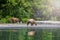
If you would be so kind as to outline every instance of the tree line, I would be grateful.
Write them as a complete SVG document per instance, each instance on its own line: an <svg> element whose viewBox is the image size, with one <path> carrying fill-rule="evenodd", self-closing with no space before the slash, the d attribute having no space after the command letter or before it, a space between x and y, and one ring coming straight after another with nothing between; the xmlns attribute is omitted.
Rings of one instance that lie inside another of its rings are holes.
<svg viewBox="0 0 60 40"><path fill-rule="evenodd" d="M56 12L54 9L53 11L52 8L49 4L49 2L50 4L52 0L3 0L5 1L1 0L0 1L0 23L8 23L8 19L12 17L16 17L24 21L25 21L29 18L33 18L37 20L56 20L54 21L59 20L60 20L59 17L60 17L59 12L57 12L59 14L55 15L53 15L57 13ZM55 12L54 14L54 11L55 11Z"/></svg>

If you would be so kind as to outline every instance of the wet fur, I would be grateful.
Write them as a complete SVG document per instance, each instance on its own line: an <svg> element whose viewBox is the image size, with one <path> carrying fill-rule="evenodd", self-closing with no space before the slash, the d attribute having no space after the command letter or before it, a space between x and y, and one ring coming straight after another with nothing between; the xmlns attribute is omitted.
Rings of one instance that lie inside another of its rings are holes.
<svg viewBox="0 0 60 40"><path fill-rule="evenodd" d="M10 18L11 23L15 23L19 22L19 19L17 18Z"/></svg>
<svg viewBox="0 0 60 40"><path fill-rule="evenodd" d="M35 20L31 22L31 21L28 20L27 25L31 24L31 26L36 25L38 24L36 23Z"/></svg>

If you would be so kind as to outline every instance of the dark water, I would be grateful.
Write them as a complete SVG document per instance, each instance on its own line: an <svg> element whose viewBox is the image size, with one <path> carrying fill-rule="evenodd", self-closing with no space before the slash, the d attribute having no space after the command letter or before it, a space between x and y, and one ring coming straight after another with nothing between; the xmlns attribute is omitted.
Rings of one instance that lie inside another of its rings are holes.
<svg viewBox="0 0 60 40"><path fill-rule="evenodd" d="M0 40L60 40L60 28L52 28L54 29L50 28L51 29L47 28L41 28L43 29L39 28L40 29L36 28L20 28L18 29L0 29ZM34 33L33 35L28 34L30 33ZM31 31L32 31L33 32L31 32Z"/></svg>

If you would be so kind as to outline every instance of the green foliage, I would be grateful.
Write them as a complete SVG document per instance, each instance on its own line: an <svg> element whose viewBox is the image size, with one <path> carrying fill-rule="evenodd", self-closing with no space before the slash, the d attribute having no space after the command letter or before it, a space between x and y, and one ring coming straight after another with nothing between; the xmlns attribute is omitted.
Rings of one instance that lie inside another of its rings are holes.
<svg viewBox="0 0 60 40"><path fill-rule="evenodd" d="M4 18L3 17L0 21L0 23L6 23L8 21Z"/></svg>
<svg viewBox="0 0 60 40"><path fill-rule="evenodd" d="M26 23L28 19L29 18L24 18L22 19L23 23Z"/></svg>
<svg viewBox="0 0 60 40"><path fill-rule="evenodd" d="M10 17L17 17L17 18L22 19L22 18L30 18L31 15L32 13L32 5L31 5L30 1L27 0L19 0L17 1L17 0L4 0L4 1L0 0L1 5L0 3L1 7L0 7L1 9L0 9L0 19L1 19L0 21L1 21L2 23L5 23L6 22L7 23L8 20L6 19ZM8 15L9 17L7 17ZM25 21L25 19L23 19ZM2 2L2 3L1 3ZM6 17L7 17L7 18Z"/></svg>
<svg viewBox="0 0 60 40"><path fill-rule="evenodd" d="M25 20L25 18L34 18L35 19L37 18L38 20L54 20L55 19L55 20L60 20L59 18L60 16L56 15L53 14L53 12L52 12L53 10L52 10L53 8L50 6L50 4L52 0L18 0L18 1L17 0L4 0L4 1L0 0L0 18L2 20L1 22L3 21L4 18L4 21L7 22L5 21L6 20L6 18L8 15L9 17L17 17L17 18L21 19L26 22ZM39 17L40 19L38 19ZM58 13L60 13L58 12ZM53 15L54 15L54 16ZM24 19L23 19L24 18ZM53 19L52 19L53 18Z"/></svg>
<svg viewBox="0 0 60 40"><path fill-rule="evenodd" d="M12 17L8 16L6 18L2 18L0 21L0 23L10 23L9 17L10 18Z"/></svg>

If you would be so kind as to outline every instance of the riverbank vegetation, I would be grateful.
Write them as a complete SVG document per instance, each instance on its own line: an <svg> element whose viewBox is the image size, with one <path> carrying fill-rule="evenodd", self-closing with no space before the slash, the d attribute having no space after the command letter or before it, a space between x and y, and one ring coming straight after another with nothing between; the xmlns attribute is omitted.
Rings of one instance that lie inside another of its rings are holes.
<svg viewBox="0 0 60 40"><path fill-rule="evenodd" d="M9 18L14 17L16 17L20 19L24 22L26 22L28 18L33 18L37 20L51 20L55 21L58 20L59 22L60 19L60 17L59 12L60 14L59 9L56 9L59 7L56 8L52 5L50 4L52 4L54 0L53 1L51 0L17 0L19 1L15 0L3 0L5 1L1 0L0 1L0 23L9 23Z"/></svg>

